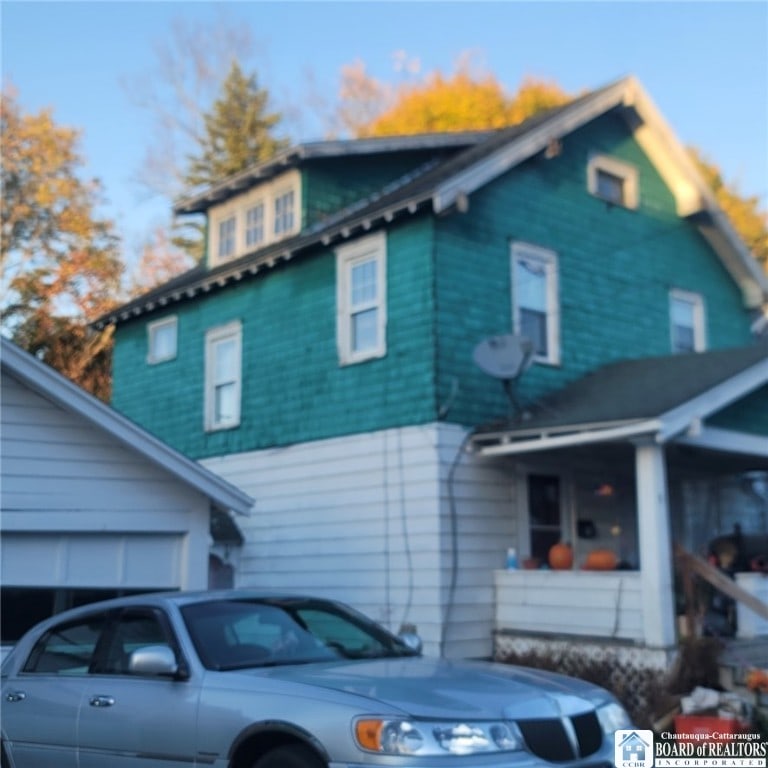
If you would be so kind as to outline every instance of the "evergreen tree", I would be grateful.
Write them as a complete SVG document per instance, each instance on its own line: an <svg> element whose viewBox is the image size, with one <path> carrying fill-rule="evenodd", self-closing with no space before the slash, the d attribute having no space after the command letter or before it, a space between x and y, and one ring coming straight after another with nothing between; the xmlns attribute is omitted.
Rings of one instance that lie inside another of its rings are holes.
<svg viewBox="0 0 768 768"><path fill-rule="evenodd" d="M273 137L273 131L282 119L280 114L268 111L268 94L266 90L259 88L256 75L246 76L237 62L233 61L228 74L223 84L220 98L215 101L210 111L204 115L204 134L200 140L200 153L191 157L185 181L189 189L213 184L254 164L268 160L288 145L288 141Z"/></svg>

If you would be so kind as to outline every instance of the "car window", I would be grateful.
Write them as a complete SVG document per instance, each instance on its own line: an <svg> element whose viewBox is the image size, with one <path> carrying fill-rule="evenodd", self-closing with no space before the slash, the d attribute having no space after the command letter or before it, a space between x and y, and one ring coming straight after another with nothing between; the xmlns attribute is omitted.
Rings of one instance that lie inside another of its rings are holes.
<svg viewBox="0 0 768 768"><path fill-rule="evenodd" d="M28 673L68 675L86 675L91 665L96 647L106 622L106 614L101 613L89 617L57 626L49 630L38 640L24 666L23 672Z"/></svg>
<svg viewBox="0 0 768 768"><path fill-rule="evenodd" d="M153 611L126 611L117 620L110 634L104 654L95 671L104 674L130 674L129 665L131 654L135 651L145 647L162 645L171 647L169 635L160 619Z"/></svg>
<svg viewBox="0 0 768 768"><path fill-rule="evenodd" d="M387 650L383 644L361 627L349 621L349 619L328 611L320 609L298 609L297 614L310 632L329 647L339 649L346 657L353 657L363 655L376 655Z"/></svg>
<svg viewBox="0 0 768 768"><path fill-rule="evenodd" d="M248 667L298 664L343 659L359 659L376 657L412 655L412 651L376 625L353 612L323 601L294 598L271 598L267 599L238 599L202 602L183 606L181 611L193 642L204 665L211 669L224 670Z"/></svg>

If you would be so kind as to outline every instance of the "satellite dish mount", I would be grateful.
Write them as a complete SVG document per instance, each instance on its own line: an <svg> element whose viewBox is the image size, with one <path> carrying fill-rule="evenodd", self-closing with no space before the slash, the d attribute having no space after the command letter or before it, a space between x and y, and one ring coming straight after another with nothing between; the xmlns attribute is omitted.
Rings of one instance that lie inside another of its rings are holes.
<svg viewBox="0 0 768 768"><path fill-rule="evenodd" d="M512 411L520 412L522 408L515 392L515 384L525 370L529 367L533 360L534 350L533 344L530 339L519 335L508 334L489 337L480 342L473 351L473 359L477 366L487 374L501 381L505 394L509 400Z"/></svg>

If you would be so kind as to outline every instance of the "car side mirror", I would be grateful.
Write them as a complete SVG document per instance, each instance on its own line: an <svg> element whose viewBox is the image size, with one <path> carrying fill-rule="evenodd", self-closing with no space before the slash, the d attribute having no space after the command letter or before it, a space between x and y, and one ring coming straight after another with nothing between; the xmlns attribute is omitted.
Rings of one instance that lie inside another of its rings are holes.
<svg viewBox="0 0 768 768"><path fill-rule="evenodd" d="M398 634L399 641L416 654L421 654L423 648L423 644L422 640L418 634L411 632L406 632Z"/></svg>
<svg viewBox="0 0 768 768"><path fill-rule="evenodd" d="M139 675L164 676L177 677L180 670L173 650L165 645L153 645L137 649L130 654L128 668L129 673Z"/></svg>

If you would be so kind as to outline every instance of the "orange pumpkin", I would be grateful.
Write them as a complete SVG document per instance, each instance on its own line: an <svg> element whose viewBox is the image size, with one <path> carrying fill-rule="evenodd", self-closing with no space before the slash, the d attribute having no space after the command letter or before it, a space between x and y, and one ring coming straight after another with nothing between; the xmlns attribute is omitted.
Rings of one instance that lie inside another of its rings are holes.
<svg viewBox="0 0 768 768"><path fill-rule="evenodd" d="M589 570L614 570L618 563L617 557L613 551L606 549L597 549L588 553L586 560L584 564L584 569Z"/></svg>
<svg viewBox="0 0 768 768"><path fill-rule="evenodd" d="M565 542L561 542L551 547L548 554L548 561L551 568L557 570L564 570L571 569L573 565L573 550L570 544Z"/></svg>

